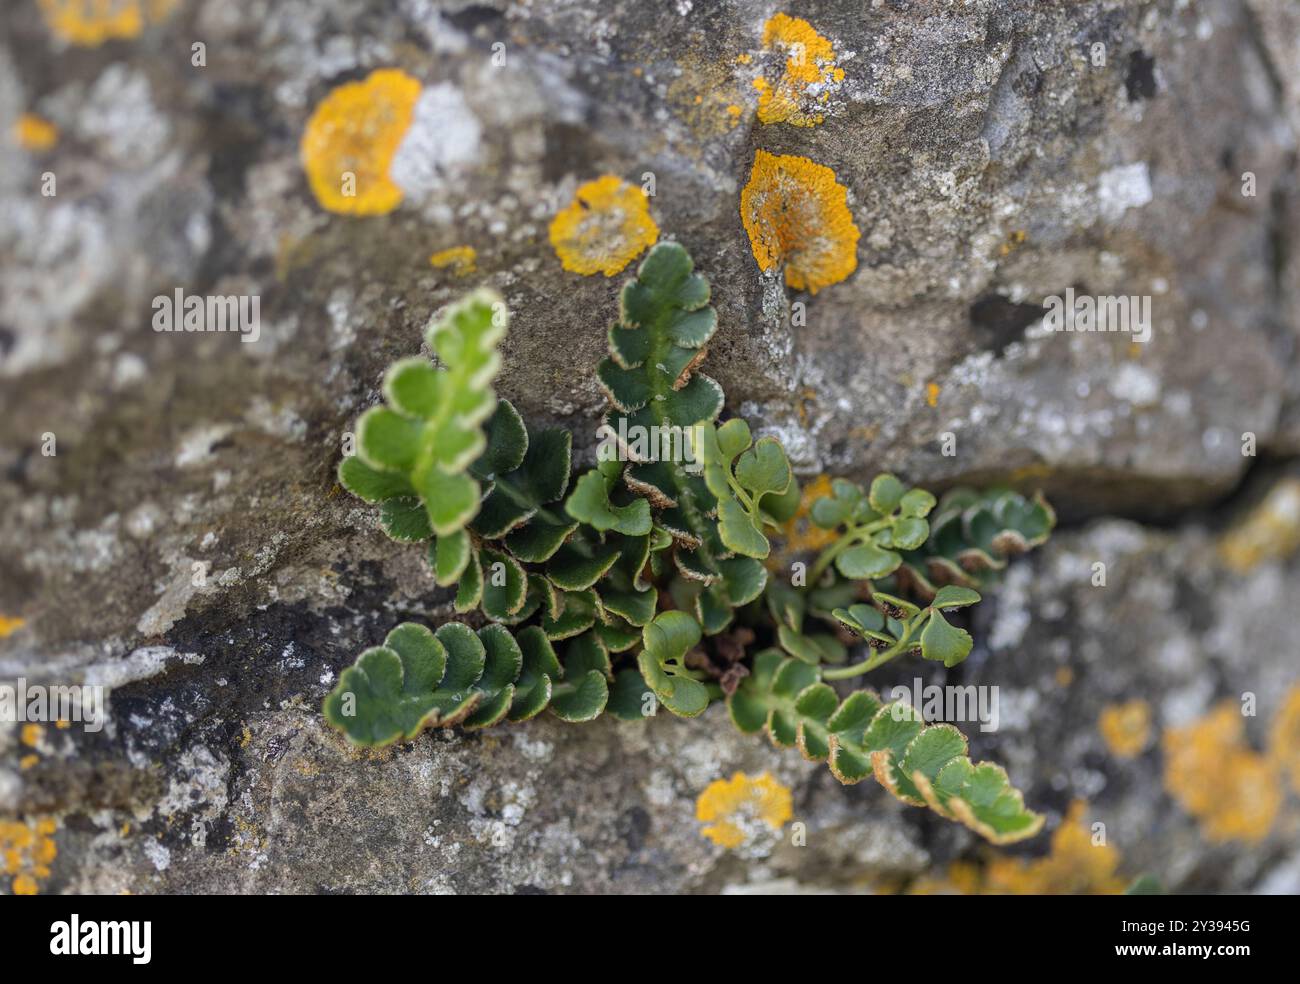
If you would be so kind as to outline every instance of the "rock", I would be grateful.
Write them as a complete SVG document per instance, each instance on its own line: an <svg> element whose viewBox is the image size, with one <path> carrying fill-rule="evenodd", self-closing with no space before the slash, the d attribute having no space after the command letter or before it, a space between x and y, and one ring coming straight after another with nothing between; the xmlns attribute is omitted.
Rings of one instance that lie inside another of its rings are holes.
<svg viewBox="0 0 1300 984"><path fill-rule="evenodd" d="M966 675L1015 691L1005 729L976 743L1060 817L1077 796L1109 819L1129 873L1150 869L1175 886L1224 890L1287 885L1283 834L1257 848L1206 847L1160 787L1158 751L1120 771L1098 749L1101 706L1145 692L1164 728L1243 688L1260 694L1262 722L1287 678L1281 601L1295 592L1295 561L1275 557L1241 580L1214 567L1208 509L1237 490L1247 471L1246 435L1279 461L1300 449L1295 163L1300 22L1266 0L1145 5L979 0L937 17L924 3L818 4L776 32L829 49L810 88L785 78L786 50L763 41L769 6L302 0L265 5L196 0L152 5L135 36L51 27L37 4L17 4L0 29L0 130L0 225L0 677L111 685L109 725L98 735L48 729L29 747L20 729L0 724L0 815L58 817L59 856L41 891L707 891L758 883L808 889L900 884L975 850L966 834L735 734L717 708L699 721L565 728L548 720L477 737L436 735L372 758L355 756L321 725L317 707L337 671L402 617L446 617L419 553L382 539L371 513L333 483L341 444L392 359L417 353L428 317L474 285L495 286L514 312L499 389L533 420L571 425L579 452L591 453L602 398L592 379L623 277L570 273L547 238L550 221L586 182L607 174L654 190L648 213L661 235L683 241L710 280L722 324L708 361L736 410L784 440L800 471L867 478L883 467L929 485L1002 481L1047 491L1073 529L1010 576ZM379 69L399 69L421 85L388 171L401 203L383 215L334 214L320 206L300 162L301 137L328 94ZM851 273L806 293L758 264L739 209L758 150L830 167L859 236ZM735 770L771 771L792 788L810 842L747 865L698 837L691 805L704 784ZM1151 298L1151 338L1047 331L1043 303L1066 292ZM258 296L260 337L152 331L156 296ZM1112 587L1095 592L1072 564L1113 556ZM1136 835L1168 822L1170 839Z"/></svg>

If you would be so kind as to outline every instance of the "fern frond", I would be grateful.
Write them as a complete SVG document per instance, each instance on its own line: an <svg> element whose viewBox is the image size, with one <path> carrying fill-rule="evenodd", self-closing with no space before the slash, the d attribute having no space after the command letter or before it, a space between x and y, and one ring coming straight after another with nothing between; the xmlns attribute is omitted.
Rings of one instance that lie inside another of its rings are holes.
<svg viewBox="0 0 1300 984"><path fill-rule="evenodd" d="M609 667L608 650L592 633L568 642L563 664L542 628L531 625L513 636L503 625L488 624L476 632L458 621L445 623L435 631L408 621L391 630L382 646L367 649L348 667L324 702L324 717L354 744L373 747L411 739L426 728L461 725L468 729L486 728L503 720L524 721L547 708L566 721L585 721L600 715L608 698Z"/></svg>
<svg viewBox="0 0 1300 984"><path fill-rule="evenodd" d="M961 822L994 843L1010 843L1035 835L1045 819L1024 807L1022 794L1012 787L1004 770L990 763L971 764L965 739L955 727L945 724L927 725L917 711L904 702L883 703L872 690L858 690L841 700L815 667L768 648L755 656L751 673L727 701L729 715L742 733L764 732L776 747L797 747L808 760L827 762L838 781L851 785L871 775L900 800L914 806L928 806L943 817Z"/></svg>
<svg viewBox="0 0 1300 984"><path fill-rule="evenodd" d="M383 383L386 404L368 409L358 420L356 454L344 458L338 470L339 483L365 501L382 504L381 525L392 538L407 541L457 535L479 510L480 485L466 470L487 445L482 425L493 413L497 400L490 384L501 364L496 347L506 330L505 306L497 294L483 289L468 296L430 324L427 338L443 365L437 368L422 358L403 359L389 368Z"/></svg>
<svg viewBox="0 0 1300 984"><path fill-rule="evenodd" d="M904 551L897 578L921 598L931 598L942 585L949 584L978 589L993 582L1011 559L1045 543L1056 523L1056 513L1040 492L1029 498L1007 489L993 489L982 492L959 487L944 494L933 514L931 536L916 550Z"/></svg>

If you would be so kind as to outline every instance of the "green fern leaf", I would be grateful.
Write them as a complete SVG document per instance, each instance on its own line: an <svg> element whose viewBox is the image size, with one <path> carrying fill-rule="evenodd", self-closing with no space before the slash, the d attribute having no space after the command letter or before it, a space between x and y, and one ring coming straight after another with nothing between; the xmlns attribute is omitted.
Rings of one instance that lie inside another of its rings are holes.
<svg viewBox="0 0 1300 984"><path fill-rule="evenodd" d="M385 504L380 523L389 536L406 541L456 533L479 511L480 486L465 470L487 445L482 425L497 405L490 384L501 362L496 347L506 330L505 306L497 294L478 290L430 323L428 342L443 364L438 369L418 357L397 362L386 373L383 389L386 405L368 409L357 422L357 453L339 464L339 483L366 501ZM420 517L415 502L422 504L424 516Z"/></svg>
<svg viewBox="0 0 1300 984"><path fill-rule="evenodd" d="M945 724L927 725L916 710L901 702L885 704L870 690L857 690L843 700L823 681L817 668L768 648L756 655L751 673L727 700L730 717L742 733L764 732L777 747L797 747L810 761L828 761L832 772L842 783L855 783L871 775L904 803L929 807L941 815L964 824L994 843L1010 843L1035 835L1045 818L1024 808L1022 795L1011 786L1004 770L990 763L972 764L966 753L966 740L955 727Z"/></svg>

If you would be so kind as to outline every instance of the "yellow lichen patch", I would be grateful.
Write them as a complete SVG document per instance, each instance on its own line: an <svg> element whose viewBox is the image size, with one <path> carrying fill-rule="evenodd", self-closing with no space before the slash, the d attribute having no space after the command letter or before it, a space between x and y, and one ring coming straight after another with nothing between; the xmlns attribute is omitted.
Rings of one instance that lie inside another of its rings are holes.
<svg viewBox="0 0 1300 984"><path fill-rule="evenodd" d="M58 138L58 129L55 124L31 113L23 113L14 124L13 135L19 146L26 150L37 153L48 151L56 145Z"/></svg>
<svg viewBox="0 0 1300 984"><path fill-rule="evenodd" d="M1300 549L1300 479L1288 478L1277 482L1264 499L1252 512L1225 534L1219 543L1219 554L1227 566L1238 573L1243 573L1266 561L1284 559Z"/></svg>
<svg viewBox="0 0 1300 984"><path fill-rule="evenodd" d="M111 40L131 39L139 36L146 25L158 23L167 17L177 6L177 0L37 0L48 28L57 37L73 45L94 47Z"/></svg>
<svg viewBox="0 0 1300 984"><path fill-rule="evenodd" d="M1181 806L1198 819L1203 835L1212 842L1260 840L1269 833L1280 807L1282 794L1278 778L1266 759L1249 747L1244 740L1244 722L1239 705L1229 698L1204 717L1184 727L1167 729L1163 736L1165 788Z"/></svg>
<svg viewBox="0 0 1300 984"><path fill-rule="evenodd" d="M35 723L25 723L20 732L21 740L22 744L28 747L33 748L37 747L41 739L43 732L42 725Z"/></svg>
<svg viewBox="0 0 1300 984"><path fill-rule="evenodd" d="M1026 241L1026 233L1022 230L1017 230L1012 232L999 248L1000 255L1004 257L1007 256Z"/></svg>
<svg viewBox="0 0 1300 984"><path fill-rule="evenodd" d="M833 169L796 155L774 155L758 149L748 183L741 193L740 213L755 259L763 272L784 264L786 283L792 288L816 293L819 289L843 280L856 268L859 232L848 209L846 188L837 181Z"/></svg>
<svg viewBox="0 0 1300 984"><path fill-rule="evenodd" d="M732 849L740 847L750 840L765 826L772 832L778 832L792 817L792 800L790 790L766 773L752 779L744 772L737 772L728 780L715 780L699 795L696 805L696 820L709 826L702 827L701 834L723 848Z"/></svg>
<svg viewBox="0 0 1300 984"><path fill-rule="evenodd" d="M1119 758L1132 758L1142 752L1151 740L1151 708L1145 700L1135 699L1128 702L1106 705L1099 718L1098 728L1101 735L1111 753Z"/></svg>
<svg viewBox="0 0 1300 984"><path fill-rule="evenodd" d="M610 278L623 270L634 258L657 240L659 230L649 213L648 198L643 191L612 175L605 175L578 187L572 202L556 215L549 228L550 241L565 269L585 276L600 273Z"/></svg>
<svg viewBox="0 0 1300 984"><path fill-rule="evenodd" d="M813 501L831 495L831 478L823 473L802 487L800 504L795 514L784 524L782 541L776 566L783 567L791 559L800 554L820 551L834 542L837 537L836 531L822 529L811 522L810 513Z"/></svg>
<svg viewBox="0 0 1300 984"><path fill-rule="evenodd" d="M1122 893L1127 884L1117 874L1121 858L1117 849L1108 843L1094 843L1094 835L1084 816L1087 806L1083 801L1074 801L1060 826L1052 835L1050 852L1046 857L1029 861L1007 857L996 857L986 868L982 894L1074 894L1101 895Z"/></svg>
<svg viewBox="0 0 1300 984"><path fill-rule="evenodd" d="M21 771L25 771L35 766L39 762L40 757L33 753L22 757L19 761L19 766Z"/></svg>
<svg viewBox="0 0 1300 984"><path fill-rule="evenodd" d="M1273 720L1270 732L1269 751L1270 762L1279 773L1286 776L1295 792L1300 794L1300 684L1290 688L1284 698L1282 706Z"/></svg>
<svg viewBox="0 0 1300 984"><path fill-rule="evenodd" d="M473 247L464 245L449 248L433 253L429 259L430 265L435 269L450 269L453 275L458 277L468 275L476 272L476 265L477 253Z"/></svg>
<svg viewBox="0 0 1300 984"><path fill-rule="evenodd" d="M1118 874L1121 857L1119 851L1107 842L1095 843L1091 826L1085 822L1086 802L1074 801L1052 837L1049 855L1033 860L1002 856L993 857L982 869L968 862L956 862L949 867L944 877L920 879L909 888L909 894L1019 895L1115 895L1124 892L1126 883Z"/></svg>
<svg viewBox="0 0 1300 984"><path fill-rule="evenodd" d="M688 148L687 153L699 158L704 145L728 133L738 124L743 113L743 87L735 80L733 66L690 49L676 59L677 75L667 86L666 96L675 116L688 127L696 145Z"/></svg>
<svg viewBox="0 0 1300 984"><path fill-rule="evenodd" d="M0 615L0 639L8 637L26 624L24 618Z"/></svg>
<svg viewBox="0 0 1300 984"><path fill-rule="evenodd" d="M11 890L15 895L32 895L37 893L40 879L49 877L50 867L57 855L57 846L53 838L58 823L51 817L38 817L28 821L0 821L0 873L12 877Z"/></svg>
<svg viewBox="0 0 1300 984"><path fill-rule="evenodd" d="M925 875L912 882L906 889L906 895L979 895L982 885L982 870L976 863L965 861L957 861L950 864L944 873Z"/></svg>
<svg viewBox="0 0 1300 984"><path fill-rule="evenodd" d="M941 390L940 384L931 382L927 385L926 400L929 407L933 408L937 408L938 400Z"/></svg>
<svg viewBox="0 0 1300 984"><path fill-rule="evenodd" d="M1051 465L1040 462L1030 464L1012 469L1007 475L1007 483L1015 485L1044 480L1054 475L1054 470Z"/></svg>
<svg viewBox="0 0 1300 984"><path fill-rule="evenodd" d="M366 79L337 86L319 103L308 122L301 141L301 159L314 195L323 208L340 214L373 215L389 213L401 203L403 191L389 176L390 165L411 123L414 109L421 91L420 82L398 69L383 69L372 72Z"/></svg>
<svg viewBox="0 0 1300 984"><path fill-rule="evenodd" d="M838 85L844 78L843 70L837 67L831 42L820 34L805 20L777 12L765 23L763 37L764 50L777 52L785 56L780 75L774 82L760 75L752 84L759 94L758 117L764 124L783 123L807 127L821 123L825 115L815 107L826 102L833 87Z"/></svg>

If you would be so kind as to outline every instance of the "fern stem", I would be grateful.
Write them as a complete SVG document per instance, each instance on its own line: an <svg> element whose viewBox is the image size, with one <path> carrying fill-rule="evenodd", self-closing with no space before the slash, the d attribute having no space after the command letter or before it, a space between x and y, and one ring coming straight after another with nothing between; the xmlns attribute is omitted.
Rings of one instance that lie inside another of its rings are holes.
<svg viewBox="0 0 1300 984"><path fill-rule="evenodd" d="M851 528L834 543L825 549L818 557L809 575L807 582L809 586L816 585L831 563L847 548L888 525L888 518Z"/></svg>
<svg viewBox="0 0 1300 984"><path fill-rule="evenodd" d="M916 646L914 637L930 614L931 608L923 609L910 619L903 623L902 631L896 643L886 649L877 652L867 659L856 664L822 671L823 679L830 680L849 679L870 671L889 662Z"/></svg>
<svg viewBox="0 0 1300 984"><path fill-rule="evenodd" d="M892 660L905 651L901 645L896 644L885 650L880 651L868 659L856 664L822 671L823 680L832 680L849 679L870 671Z"/></svg>

